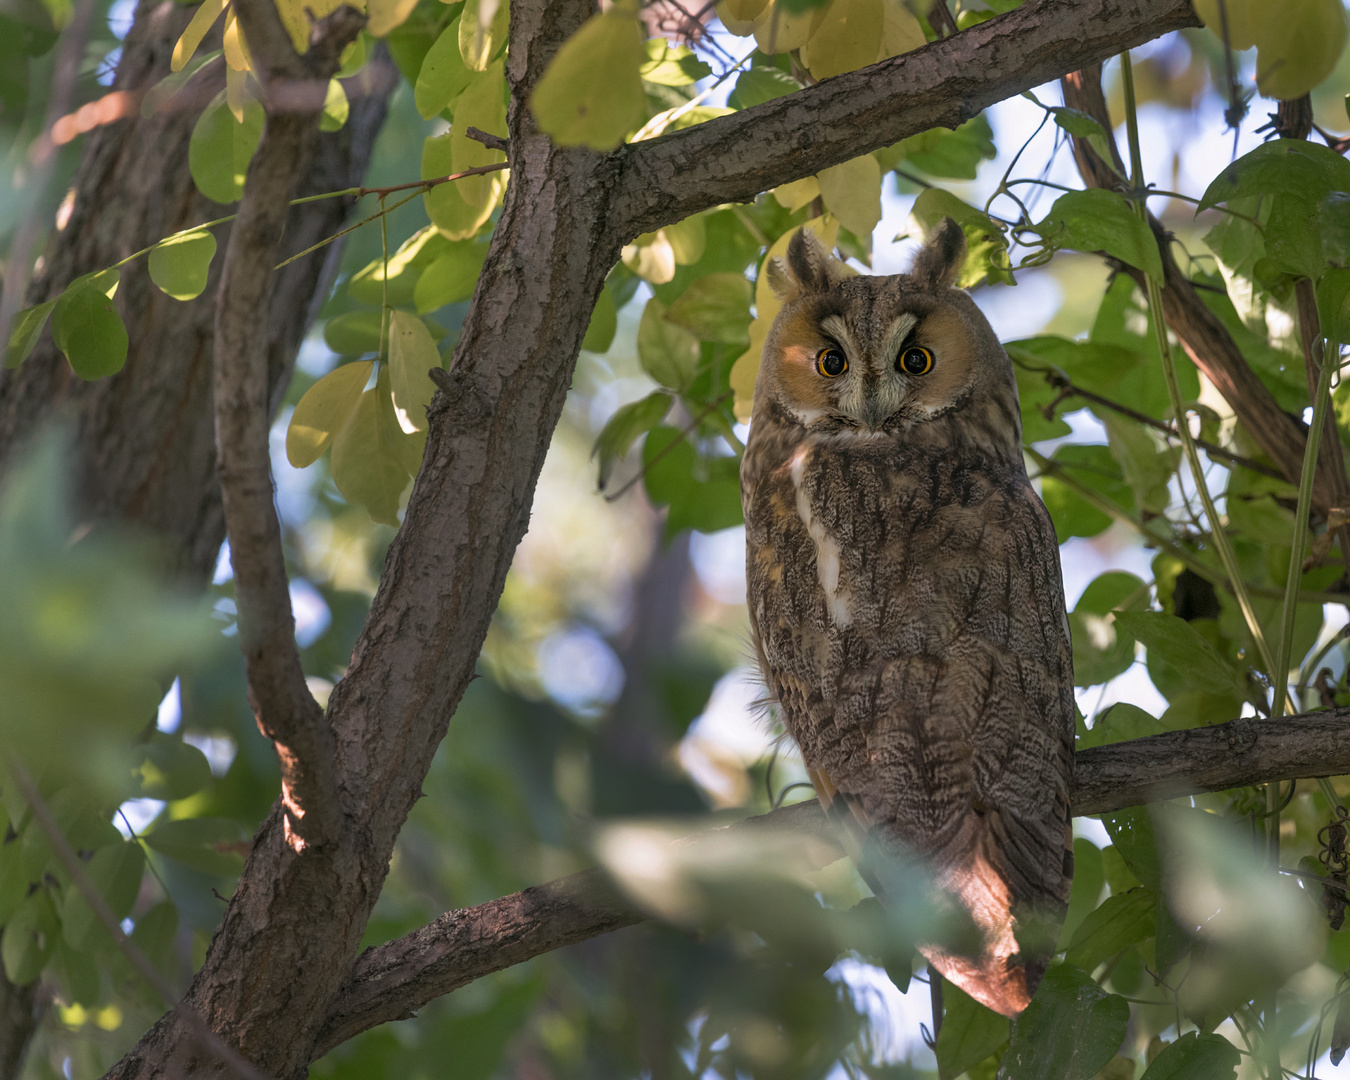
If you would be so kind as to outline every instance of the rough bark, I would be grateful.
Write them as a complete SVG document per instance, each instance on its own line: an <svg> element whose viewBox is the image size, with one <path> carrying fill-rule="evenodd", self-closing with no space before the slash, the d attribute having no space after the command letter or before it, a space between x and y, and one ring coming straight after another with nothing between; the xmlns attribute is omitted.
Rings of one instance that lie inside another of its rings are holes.
<svg viewBox="0 0 1350 1080"><path fill-rule="evenodd" d="M123 269L116 300L131 339L126 367L116 376L91 382L78 379L46 333L33 354L17 369L0 372L0 468L8 462L36 429L58 416L72 422L76 436L76 480L82 514L90 518L132 520L160 539L166 559L198 583L211 574L224 538L212 427L211 354L215 299L221 259L216 258L206 291L192 302L172 300L151 283L143 259ZM107 267L171 233L232 212L198 194L188 172L188 141L199 111L224 81L218 67L197 77L172 108L143 119L139 112L89 133L72 186L74 202L67 226L51 235L41 268L25 299L29 306L57 296L76 276ZM391 63L381 53L364 78L348 81L352 112L343 130L321 136L308 170L296 177L293 198L360 185L396 79ZM270 409L275 410L288 382L296 352L324 295L340 251L336 245L273 274L267 334L267 384ZM168 75L171 49L194 10L166 0L142 0L126 42L113 89L139 93ZM309 203L291 213L281 247L285 256L300 251L340 229L353 204L346 198ZM228 242L229 226L214 230L222 251Z"/></svg>
<svg viewBox="0 0 1350 1080"><path fill-rule="evenodd" d="M986 104L1195 20L1184 0L1035 0L971 33L698 128L610 154L556 147L536 130L524 102L553 54L592 12L590 0L523 0L513 6L507 62L512 181L455 355L432 404L426 455L346 677L335 688L326 714L335 734L338 790L345 819L341 843L289 844L279 806L262 825L238 887L187 999L243 1055L273 1076L300 1076L312 1057L388 869L392 848L474 666L516 545L526 529L535 484L563 404L590 311L624 241L715 203L740 200L944 122L953 124ZM110 1074L117 1077L167 1076L195 1069L217 1076L218 1066L193 1053L188 1033L173 1015L164 1017Z"/></svg>
<svg viewBox="0 0 1350 1080"><path fill-rule="evenodd" d="M484 976L532 957L637 923L646 917L638 906L618 892L600 871L592 869L471 908L447 912L426 926L395 941L365 951L354 964L322 1031L316 1055L379 1023L406 1018L428 1002ZM1209 727L1183 730L1085 750L1076 755L1072 806L1079 817L1182 796L1280 780L1350 773L1350 708L1272 720L1240 719ZM729 826L735 830L783 828L827 844L822 865L829 861L828 850L838 843L831 824L814 799ZM802 850L822 850L820 845L805 844Z"/></svg>

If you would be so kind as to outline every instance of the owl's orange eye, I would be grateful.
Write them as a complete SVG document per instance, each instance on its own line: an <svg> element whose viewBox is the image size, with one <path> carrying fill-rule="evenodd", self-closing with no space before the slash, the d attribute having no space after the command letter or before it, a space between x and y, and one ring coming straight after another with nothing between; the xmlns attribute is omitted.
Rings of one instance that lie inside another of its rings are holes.
<svg viewBox="0 0 1350 1080"><path fill-rule="evenodd" d="M902 353L897 364L897 368L905 373L912 375L922 375L928 373L933 365L933 355L927 348L915 346L907 349Z"/></svg>
<svg viewBox="0 0 1350 1080"><path fill-rule="evenodd" d="M848 368L847 359L840 350L832 348L823 349L818 355L816 362L816 369L823 377L834 378L843 374Z"/></svg>

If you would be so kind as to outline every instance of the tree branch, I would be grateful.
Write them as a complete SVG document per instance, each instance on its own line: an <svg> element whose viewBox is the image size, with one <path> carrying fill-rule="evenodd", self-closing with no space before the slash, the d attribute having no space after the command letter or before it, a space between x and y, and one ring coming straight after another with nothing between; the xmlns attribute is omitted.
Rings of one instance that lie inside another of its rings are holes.
<svg viewBox="0 0 1350 1080"><path fill-rule="evenodd" d="M749 201L762 192L938 126L953 128L992 104L1060 76L1067 68L1092 64L1172 30L1199 24L1188 0L1030 0L1016 10L909 53L823 82L786 96L652 140L621 147L614 155L623 172L621 193L616 201L620 230L627 240L721 203Z"/></svg>
<svg viewBox="0 0 1350 1080"><path fill-rule="evenodd" d="M294 623L270 469L267 352L267 316L271 274L264 269L274 264L289 208L288 199L312 152L322 96L311 111L268 111L263 137L250 166L244 192L224 260L215 314L214 398L218 466L235 583L240 645L245 657L250 697L260 728L275 743L282 770L288 837L294 846L336 839L341 821L331 729L307 687L294 637ZM327 80L337 69L337 56L364 23L362 15L343 7L315 28L321 39L304 59L296 57L271 0L239 0L238 14L259 63L265 66L264 85L301 70Z"/></svg>
<svg viewBox="0 0 1350 1080"><path fill-rule="evenodd" d="M368 949L357 959L321 1032L316 1057L379 1023L407 1018L428 1002L494 972L556 949L643 921L647 916L595 868L471 908L447 912L425 927L387 944ZM1270 720L1240 719L1209 727L1188 729L1084 750L1076 753L1072 805L1076 816L1096 815L1146 803L1267 782L1350 773L1350 707ZM734 830L790 829L835 844L833 828L816 801L790 806L722 828ZM698 841L703 832L680 843Z"/></svg>

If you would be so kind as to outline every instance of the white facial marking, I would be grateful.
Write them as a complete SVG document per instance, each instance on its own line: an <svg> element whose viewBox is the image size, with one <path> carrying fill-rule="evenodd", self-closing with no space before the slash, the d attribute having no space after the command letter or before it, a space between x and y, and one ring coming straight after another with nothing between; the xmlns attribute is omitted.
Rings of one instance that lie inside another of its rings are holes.
<svg viewBox="0 0 1350 1080"><path fill-rule="evenodd" d="M887 334L885 347L882 356L883 363L894 363L896 357L902 344L917 323L919 317L912 313L906 313L896 318Z"/></svg>
<svg viewBox="0 0 1350 1080"><path fill-rule="evenodd" d="M805 426L809 426L824 415L824 411L820 409L800 407L789 405L788 410L799 422Z"/></svg>
<svg viewBox="0 0 1350 1080"><path fill-rule="evenodd" d="M847 591L839 591L840 565L840 551L838 543L828 532L823 524L814 518L808 495L802 484L805 468L815 444L808 439L795 451L790 460L790 475L794 488L798 513L816 547L818 579L825 594L828 613L833 622L840 627L850 626L852 618Z"/></svg>

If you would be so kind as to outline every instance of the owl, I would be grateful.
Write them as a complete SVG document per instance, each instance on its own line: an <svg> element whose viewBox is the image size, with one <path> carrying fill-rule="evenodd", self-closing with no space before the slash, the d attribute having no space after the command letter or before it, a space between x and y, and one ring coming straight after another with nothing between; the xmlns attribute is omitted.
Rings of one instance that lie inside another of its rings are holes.
<svg viewBox="0 0 1350 1080"><path fill-rule="evenodd" d="M953 284L966 256L963 231L949 218L933 231L908 275L854 276L803 229L766 271L783 305L768 334L754 392L753 419L741 469L750 623L763 677L801 751L820 800L852 838L851 854L875 848L923 860L942 895L967 913L976 930L959 944L920 943L929 965L977 1000L1010 1017L1025 1009L1052 954L1068 903L1073 864L1069 801L1075 717L1070 643L1055 530L1025 471L1017 391L1009 358L973 300Z"/></svg>

